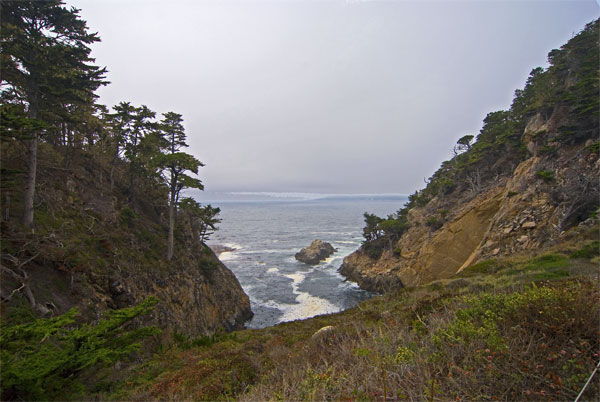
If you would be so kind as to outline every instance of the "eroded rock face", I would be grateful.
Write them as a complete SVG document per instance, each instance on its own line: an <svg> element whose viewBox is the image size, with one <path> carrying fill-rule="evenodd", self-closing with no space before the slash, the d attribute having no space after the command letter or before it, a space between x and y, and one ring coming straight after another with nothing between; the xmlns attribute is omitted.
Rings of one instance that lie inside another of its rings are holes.
<svg viewBox="0 0 600 402"><path fill-rule="evenodd" d="M597 208L599 188L597 179L600 175L600 162L596 153L583 149L583 144L562 147L556 155L532 155L519 163L511 173L485 184L485 189L472 198L464 197L465 193L433 198L425 207L415 207L408 212L409 229L390 249L386 248L378 258L372 258L362 248L345 258L339 272L358 284L363 289L380 292L403 286L417 286L439 279L449 278L469 266L483 260L494 257L502 257L525 252L558 242L575 226L584 224L590 210ZM533 134L545 135L545 124L537 115L530 122L524 136L524 141L530 141ZM448 211L441 228L434 230L429 229L423 224L429 216L435 216L442 207ZM539 171L553 171L553 180L545 180L539 176Z"/></svg>
<svg viewBox="0 0 600 402"><path fill-rule="evenodd" d="M461 208L442 228L432 233L421 225L413 225L409 232L399 240L395 246L401 250L400 256L386 249L379 259L374 260L360 250L345 258L339 272L350 280L357 282L362 289L378 292L385 292L404 286L414 286L443 278L447 278L455 274L481 244L483 238L491 226L491 220L499 208L503 197L503 191L495 189L474 200ZM421 215L415 212L409 219L413 220L418 219Z"/></svg>
<svg viewBox="0 0 600 402"><path fill-rule="evenodd" d="M334 247L329 243L317 239L313 241L309 247L304 248L299 252L295 254L295 258L299 261L309 264L313 265L317 264L328 257L336 251Z"/></svg>
<svg viewBox="0 0 600 402"><path fill-rule="evenodd" d="M57 308L56 314L62 313L74 306L78 307L84 317L94 317L109 309L123 308L138 304L147 297L154 296L160 301L149 314L139 318L137 322L144 325L154 325L163 330L161 337L168 339L175 332L190 337L213 334L219 331L228 331L242 329L244 325L253 315L248 298L234 275L207 247L202 250L202 260L197 260L192 256L173 264L168 270L142 268L135 271L107 270L103 272L87 272L75 273L72 277L65 273L52 271L42 266L33 266L29 268L29 275L35 279L29 284L41 303L51 301ZM48 286L48 282L58 286ZM12 285L6 282L7 289Z"/></svg>

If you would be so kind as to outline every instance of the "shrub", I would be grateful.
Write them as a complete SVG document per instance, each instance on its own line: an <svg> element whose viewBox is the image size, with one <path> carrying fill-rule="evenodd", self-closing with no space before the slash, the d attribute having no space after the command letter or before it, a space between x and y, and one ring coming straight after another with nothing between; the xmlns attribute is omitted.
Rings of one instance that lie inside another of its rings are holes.
<svg viewBox="0 0 600 402"><path fill-rule="evenodd" d="M125 207L119 211L119 221L124 225L131 227L133 226L134 222L138 217L138 214L130 208L129 207Z"/></svg>
<svg viewBox="0 0 600 402"><path fill-rule="evenodd" d="M569 256L572 258L581 258L590 259L596 256L600 255L600 241L595 241L574 252Z"/></svg>
<svg viewBox="0 0 600 402"><path fill-rule="evenodd" d="M436 230L440 228L443 224L443 222L437 218L432 216L426 219L425 224L432 230Z"/></svg>
<svg viewBox="0 0 600 402"><path fill-rule="evenodd" d="M160 331L154 327L145 327L129 331L124 326L138 316L148 313L157 302L157 298L149 298L137 306L109 312L107 316L95 324L74 325L78 313L75 308L60 316L48 319L38 319L29 323L3 327L0 336L0 353L2 364L2 382L0 387L3 400L22 399L20 400L63 399L67 396L81 394L86 390L78 380L78 375L84 370L98 364L111 364L139 349L142 345L137 341Z"/></svg>
<svg viewBox="0 0 600 402"><path fill-rule="evenodd" d="M541 170L536 172L536 176L542 179L547 182L555 180L555 172L550 170Z"/></svg>
<svg viewBox="0 0 600 402"><path fill-rule="evenodd" d="M593 153L597 153L600 152L600 141L598 141L590 145L585 148L586 150Z"/></svg>

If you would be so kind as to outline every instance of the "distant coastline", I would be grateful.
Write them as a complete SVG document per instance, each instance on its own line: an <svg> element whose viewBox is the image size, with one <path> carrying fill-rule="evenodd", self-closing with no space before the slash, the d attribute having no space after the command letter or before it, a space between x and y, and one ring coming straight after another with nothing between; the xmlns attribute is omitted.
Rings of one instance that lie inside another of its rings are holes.
<svg viewBox="0 0 600 402"><path fill-rule="evenodd" d="M279 192L212 192L190 191L186 194L192 197L202 203L219 203L242 202L301 202L354 201L405 201L409 198L407 194L391 193L375 193L353 194L337 194L315 193Z"/></svg>

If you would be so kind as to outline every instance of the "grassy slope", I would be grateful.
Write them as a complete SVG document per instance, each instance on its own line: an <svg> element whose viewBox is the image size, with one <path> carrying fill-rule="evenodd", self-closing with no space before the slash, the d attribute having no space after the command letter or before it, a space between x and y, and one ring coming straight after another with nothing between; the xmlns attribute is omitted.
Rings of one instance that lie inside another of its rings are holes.
<svg viewBox="0 0 600 402"><path fill-rule="evenodd" d="M122 381L107 388L102 397L133 400L165 399L184 400L240 399L245 400L477 400L573 400L598 361L600 350L600 323L598 313L600 306L598 226L570 241L546 250L541 254L486 261L471 267L454 278L373 298L350 310L341 313L278 325L260 330L246 330L215 338L181 339L178 346L157 354L149 361L130 370ZM585 395L588 400L600 394L600 382L597 377ZM335 326L331 332L317 339L310 338L319 328L329 325Z"/></svg>

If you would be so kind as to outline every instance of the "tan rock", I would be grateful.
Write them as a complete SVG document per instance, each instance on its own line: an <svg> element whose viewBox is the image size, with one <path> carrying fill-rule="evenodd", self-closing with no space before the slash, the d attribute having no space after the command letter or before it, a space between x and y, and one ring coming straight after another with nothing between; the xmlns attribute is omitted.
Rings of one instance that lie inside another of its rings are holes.
<svg viewBox="0 0 600 402"><path fill-rule="evenodd" d="M333 335L333 332L335 328L334 326L326 326L321 328L317 331L311 336L311 340L314 342L324 341Z"/></svg>
<svg viewBox="0 0 600 402"><path fill-rule="evenodd" d="M529 221L525 222L520 226L524 229L532 229L536 227L536 223L533 221Z"/></svg>

